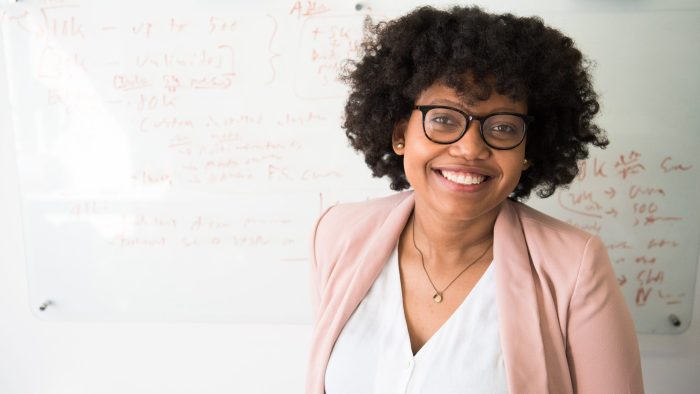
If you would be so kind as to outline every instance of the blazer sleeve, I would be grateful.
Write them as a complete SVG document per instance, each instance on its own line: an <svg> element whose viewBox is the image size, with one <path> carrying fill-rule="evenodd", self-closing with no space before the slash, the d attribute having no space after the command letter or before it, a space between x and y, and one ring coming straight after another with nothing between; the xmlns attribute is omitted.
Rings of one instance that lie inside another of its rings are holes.
<svg viewBox="0 0 700 394"><path fill-rule="evenodd" d="M569 316L567 328L567 355L574 391L578 393L643 393L643 386L640 357L634 324L619 287L606 250L599 237L591 237L587 243L579 266L579 270L569 307Z"/></svg>

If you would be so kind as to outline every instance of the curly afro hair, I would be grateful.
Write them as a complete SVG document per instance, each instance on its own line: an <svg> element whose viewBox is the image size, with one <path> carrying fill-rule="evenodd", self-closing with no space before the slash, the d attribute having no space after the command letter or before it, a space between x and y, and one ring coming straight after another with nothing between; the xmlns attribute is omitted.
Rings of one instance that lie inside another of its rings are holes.
<svg viewBox="0 0 700 394"><path fill-rule="evenodd" d="M401 190L409 187L403 168L403 157L393 153L391 135L395 126L410 117L415 100L421 92L437 81L485 101L493 91L516 100L526 100L529 114L535 119L528 128L526 156L532 165L525 171L510 198L521 200L527 198L534 189L539 197L551 196L557 187L569 184L578 173L578 161L588 157L588 143L603 148L608 144L605 132L592 121L599 109L596 93L592 87L589 65L572 40L535 17L517 17L511 14L496 15L487 13L477 7L454 7L446 11L424 6L396 20L374 24L367 20L361 60L348 62L342 78L351 88L346 108L343 126L352 146L363 154L375 177L389 176L392 190Z"/></svg>

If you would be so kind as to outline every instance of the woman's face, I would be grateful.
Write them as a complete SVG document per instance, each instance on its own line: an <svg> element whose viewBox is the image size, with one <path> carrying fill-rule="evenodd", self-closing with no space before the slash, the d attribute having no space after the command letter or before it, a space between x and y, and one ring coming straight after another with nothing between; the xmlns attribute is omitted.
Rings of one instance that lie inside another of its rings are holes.
<svg viewBox="0 0 700 394"><path fill-rule="evenodd" d="M404 156L404 168L407 179L415 191L416 204L447 218L462 220L474 220L489 217L495 218L499 206L517 186L522 172L525 168L525 142L510 150L495 150L485 144L480 135L478 121L472 121L466 133L460 140L448 145L437 144L427 139L423 130L422 112L414 109L407 123L399 124L393 134L394 152ZM497 112L514 112L527 115L526 102L512 100L508 97L493 92L488 100L465 102L464 96L459 96L455 90L441 83L434 83L418 96L415 105L444 105L456 108L474 116L482 116ZM400 141L404 147L397 146Z"/></svg>

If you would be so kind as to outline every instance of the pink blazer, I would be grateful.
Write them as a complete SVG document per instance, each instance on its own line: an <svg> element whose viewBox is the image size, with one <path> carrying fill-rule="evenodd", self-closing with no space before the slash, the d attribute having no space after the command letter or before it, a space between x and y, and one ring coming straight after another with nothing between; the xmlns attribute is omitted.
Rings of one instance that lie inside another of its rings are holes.
<svg viewBox="0 0 700 394"><path fill-rule="evenodd" d="M619 288L606 251L600 239L519 203L504 201L495 224L493 249L501 339L509 393L643 393L640 359L634 325ZM317 222L313 235L311 279L315 322L306 386L307 394L324 394L325 370L334 344L346 322L366 294L387 261L413 209L414 199L411 191L367 202L338 205L326 211Z"/></svg>

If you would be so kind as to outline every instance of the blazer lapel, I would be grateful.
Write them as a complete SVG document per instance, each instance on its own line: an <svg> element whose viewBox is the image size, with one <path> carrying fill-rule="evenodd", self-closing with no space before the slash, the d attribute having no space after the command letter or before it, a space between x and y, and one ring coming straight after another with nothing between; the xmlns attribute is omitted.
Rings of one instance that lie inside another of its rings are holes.
<svg viewBox="0 0 700 394"><path fill-rule="evenodd" d="M548 380L544 347L540 325L540 312L538 307L537 292L534 276L523 228L513 202L504 201L494 226L494 258L496 274L497 306L500 323L501 337L509 391L514 392L543 393L548 391Z"/></svg>
<svg viewBox="0 0 700 394"><path fill-rule="evenodd" d="M357 255L357 264L353 264L356 268L352 274L352 278L343 297L325 307L326 313L320 317L316 325L316 330L322 330L323 334L317 336L318 343L313 343L313 348L319 349L317 353L311 355L312 364L320 363L319 373L314 377L314 381L307 383L310 392L324 393L324 375L333 347L341 331L354 311L367 293L387 262L406 224L414 206L414 197L412 192L404 193L405 197L394 208L378 230L368 229L367 233L374 236L368 241L365 246Z"/></svg>
<svg viewBox="0 0 700 394"><path fill-rule="evenodd" d="M396 208L383 224L374 237L370 239L363 251L357 255L362 264L358 264L359 269L355 273L345 306L341 328L365 296L387 262L413 210L414 204L414 198L411 192Z"/></svg>

